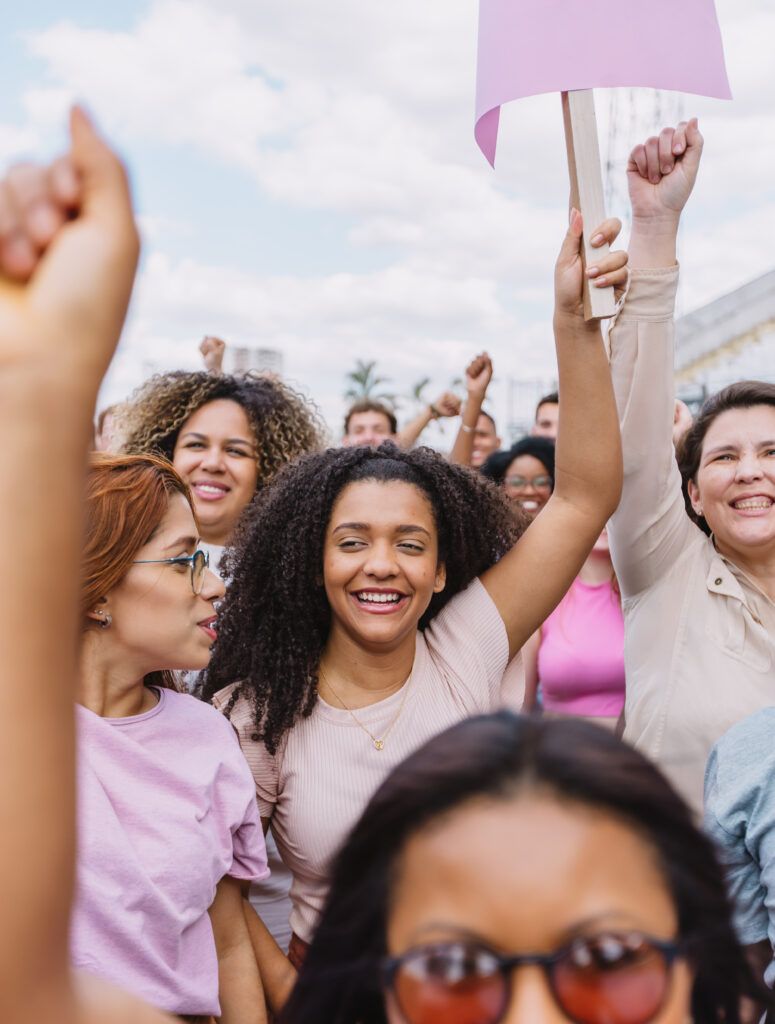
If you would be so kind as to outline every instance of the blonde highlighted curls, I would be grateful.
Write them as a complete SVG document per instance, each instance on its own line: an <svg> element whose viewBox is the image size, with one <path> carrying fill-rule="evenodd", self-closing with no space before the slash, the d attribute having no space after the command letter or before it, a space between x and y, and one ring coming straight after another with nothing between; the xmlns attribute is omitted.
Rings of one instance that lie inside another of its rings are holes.
<svg viewBox="0 0 775 1024"><path fill-rule="evenodd" d="M153 376L135 391L119 415L118 430L123 440L123 451L132 454L159 453L172 461L177 438L182 427L197 410L211 401L225 399L234 401L245 410L255 436L259 471L258 488L268 483L282 467L302 454L321 449L324 443L324 429L316 406L276 377L250 371L239 375L215 375L205 372L175 371Z"/></svg>

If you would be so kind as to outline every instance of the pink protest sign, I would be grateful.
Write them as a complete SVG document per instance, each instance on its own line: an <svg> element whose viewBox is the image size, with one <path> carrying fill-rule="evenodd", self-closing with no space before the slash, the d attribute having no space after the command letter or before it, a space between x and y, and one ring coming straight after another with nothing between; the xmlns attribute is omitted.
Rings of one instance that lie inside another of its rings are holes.
<svg viewBox="0 0 775 1024"><path fill-rule="evenodd" d="M494 165L500 106L514 99L547 92L562 92L600 87L641 86L700 94L720 98L731 98L720 31L713 0L563 0L480 0L475 138L486 158Z"/></svg>

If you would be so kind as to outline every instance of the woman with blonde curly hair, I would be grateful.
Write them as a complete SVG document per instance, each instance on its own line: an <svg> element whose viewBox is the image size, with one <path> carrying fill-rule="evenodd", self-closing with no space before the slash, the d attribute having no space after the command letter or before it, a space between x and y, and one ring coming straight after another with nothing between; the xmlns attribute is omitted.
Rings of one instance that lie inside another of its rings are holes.
<svg viewBox="0 0 775 1024"><path fill-rule="evenodd" d="M126 453L160 453L170 460L191 489L203 540L210 548L211 560L216 566L222 547L229 543L241 515L258 488L267 483L281 467L303 453L322 447L323 429L315 406L277 378L250 372L240 376L178 371L152 377L136 391L121 416L121 429Z"/></svg>

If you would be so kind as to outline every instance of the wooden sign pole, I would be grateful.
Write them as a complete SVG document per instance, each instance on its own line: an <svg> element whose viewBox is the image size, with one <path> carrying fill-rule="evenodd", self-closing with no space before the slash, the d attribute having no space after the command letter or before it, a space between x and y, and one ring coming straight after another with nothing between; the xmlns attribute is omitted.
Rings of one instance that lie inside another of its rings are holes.
<svg viewBox="0 0 775 1024"><path fill-rule="evenodd" d="M593 248L589 242L595 230L606 218L602 175L593 90L579 90L562 93L562 100L571 188L571 204L581 211L584 224L582 251L584 268L594 264L609 252L608 244ZM613 287L598 288L591 285L585 276L584 291L585 320L600 320L614 316L616 303Z"/></svg>

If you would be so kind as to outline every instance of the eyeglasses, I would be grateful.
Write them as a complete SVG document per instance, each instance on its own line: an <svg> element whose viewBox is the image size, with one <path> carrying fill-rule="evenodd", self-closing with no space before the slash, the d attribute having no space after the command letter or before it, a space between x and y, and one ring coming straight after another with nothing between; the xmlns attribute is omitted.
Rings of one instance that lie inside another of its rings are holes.
<svg viewBox="0 0 775 1024"><path fill-rule="evenodd" d="M514 968L536 966L543 970L556 1005L574 1024L648 1024L660 1013L669 992L673 963L679 955L678 945L635 934L605 934L577 939L550 955L502 956L485 946L470 942L456 942L419 947L384 963L384 986L392 993L405 1024L501 1024L510 1005Z"/></svg>
<svg viewBox="0 0 775 1024"><path fill-rule="evenodd" d="M504 478L504 485L519 489L524 488L531 484L536 490L545 489L552 489L552 478L548 475L541 475L531 478L516 475Z"/></svg>
<svg viewBox="0 0 775 1024"><path fill-rule="evenodd" d="M191 584L194 595L199 595L203 589L206 571L209 566L209 553L197 548L192 556L182 556L165 559L137 560L131 564L154 564L177 565L189 565L191 574Z"/></svg>

